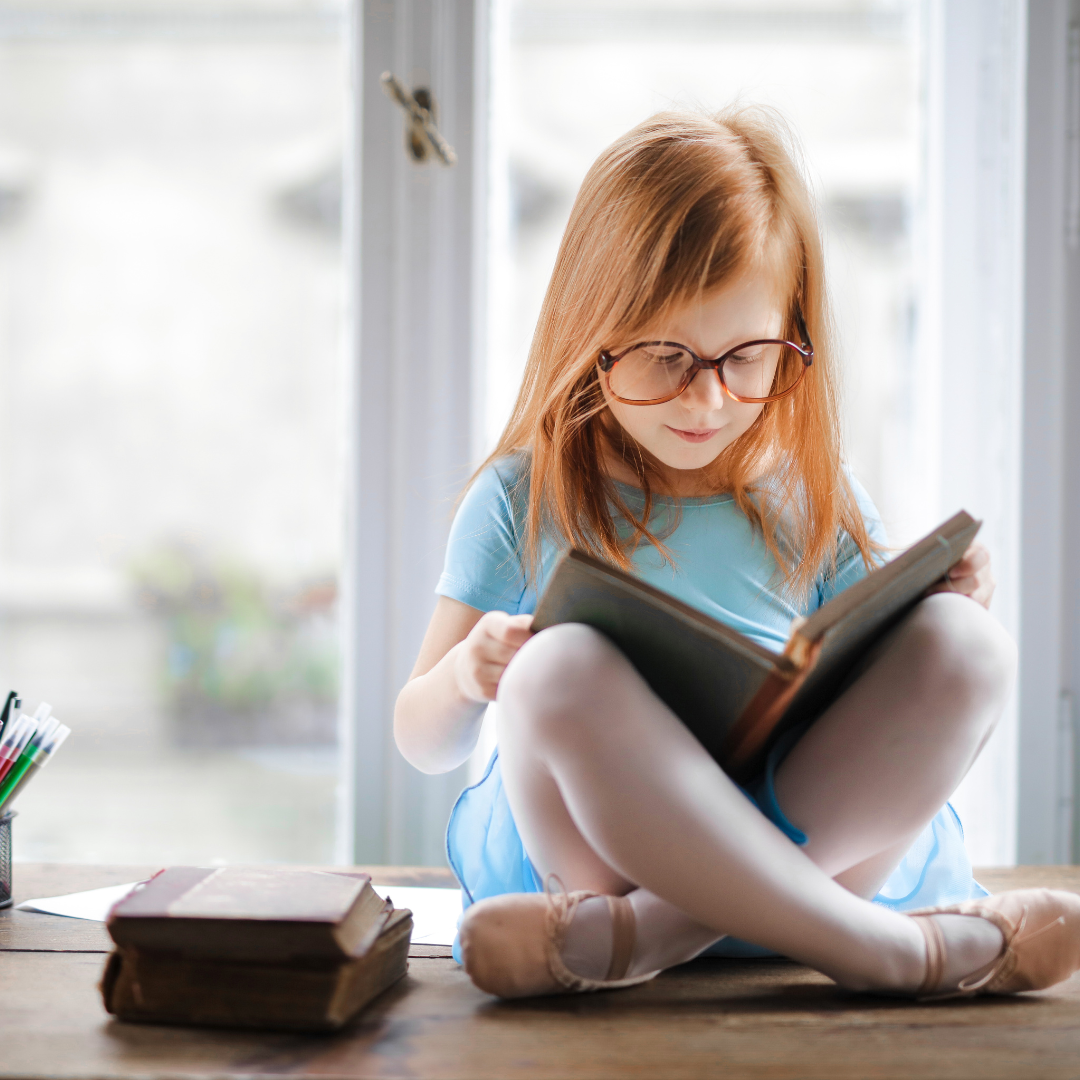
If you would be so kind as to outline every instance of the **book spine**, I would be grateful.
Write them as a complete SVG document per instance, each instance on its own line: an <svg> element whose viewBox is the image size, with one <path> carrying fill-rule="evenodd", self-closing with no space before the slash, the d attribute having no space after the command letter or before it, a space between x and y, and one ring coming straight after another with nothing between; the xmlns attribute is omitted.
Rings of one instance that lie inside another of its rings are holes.
<svg viewBox="0 0 1080 1080"><path fill-rule="evenodd" d="M785 711L812 670L820 653L823 641L808 642L800 667L795 672L780 665L768 676L739 718L729 731L721 747L720 764L732 778L741 783L750 780L762 765L766 748Z"/></svg>

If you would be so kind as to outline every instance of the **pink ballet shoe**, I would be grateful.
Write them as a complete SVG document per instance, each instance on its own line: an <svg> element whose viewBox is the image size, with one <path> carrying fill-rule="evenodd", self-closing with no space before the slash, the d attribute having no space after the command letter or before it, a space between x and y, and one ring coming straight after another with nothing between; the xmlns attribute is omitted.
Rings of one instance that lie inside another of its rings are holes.
<svg viewBox="0 0 1080 1080"><path fill-rule="evenodd" d="M933 999L972 995L977 993L1006 994L1047 988L1067 979L1080 968L1080 895L1064 891L1039 888L1011 891L958 904L910 912L925 936L927 953L927 973L917 996ZM1004 938L1004 949L988 970L982 969L960 982L957 990L935 994L945 968L946 950L943 933L934 919L924 917L932 914L957 914L977 916L988 920L999 928Z"/></svg>
<svg viewBox="0 0 1080 1080"><path fill-rule="evenodd" d="M459 930L464 969L478 988L503 998L511 998L623 988L643 983L655 977L659 971L626 979L635 943L635 918L631 902L625 897L606 896L612 920L613 940L612 957L606 979L599 980L580 977L567 968L560 953L579 902L599 894L584 891L566 892L556 875L548 875L544 893L506 894L478 901L465 912Z"/></svg>

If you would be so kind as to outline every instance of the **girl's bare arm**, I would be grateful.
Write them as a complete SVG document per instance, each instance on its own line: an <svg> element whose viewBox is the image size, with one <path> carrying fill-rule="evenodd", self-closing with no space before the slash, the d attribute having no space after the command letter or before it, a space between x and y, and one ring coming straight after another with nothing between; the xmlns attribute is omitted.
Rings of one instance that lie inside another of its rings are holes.
<svg viewBox="0 0 1080 1080"><path fill-rule="evenodd" d="M426 773L444 773L463 763L474 749L487 703L494 700L503 670L521 645L531 636L532 615L513 616L497 611L484 613L461 602L440 596L409 681L397 697L394 718L395 741L403 756L417 768Z"/></svg>

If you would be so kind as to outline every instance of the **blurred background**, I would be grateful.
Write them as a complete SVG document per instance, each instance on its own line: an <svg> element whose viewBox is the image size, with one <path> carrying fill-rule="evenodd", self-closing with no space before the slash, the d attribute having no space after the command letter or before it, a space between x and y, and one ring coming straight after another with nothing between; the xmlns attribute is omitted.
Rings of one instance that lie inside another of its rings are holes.
<svg viewBox="0 0 1080 1080"><path fill-rule="evenodd" d="M0 611L0 683L18 688L29 710L45 699L74 733L43 777L20 799L16 858L108 862L331 861L339 652L334 612L342 533L342 335L341 166L348 86L341 7L300 3L34 0L0 5Z"/></svg>
<svg viewBox="0 0 1080 1080"><path fill-rule="evenodd" d="M16 686L31 710L44 698L75 734L20 802L15 858L103 862L332 861L340 652L336 615L344 514L346 264L341 241L342 165L350 105L346 2L291 0L0 0L0 685ZM484 436L492 444L512 403L556 249L581 177L603 146L654 111L676 107L714 110L734 101L777 106L800 133L821 209L844 362L849 458L901 543L925 524L904 500L904 449L916 435L909 379L914 317L913 234L920 199L922 90L916 0L678 0L497 0L493 12L489 337Z"/></svg>

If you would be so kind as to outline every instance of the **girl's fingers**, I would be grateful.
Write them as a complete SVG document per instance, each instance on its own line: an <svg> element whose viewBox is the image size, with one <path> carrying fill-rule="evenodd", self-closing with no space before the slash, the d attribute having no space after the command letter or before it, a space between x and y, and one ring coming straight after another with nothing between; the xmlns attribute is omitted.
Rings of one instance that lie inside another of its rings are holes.
<svg viewBox="0 0 1080 1080"><path fill-rule="evenodd" d="M532 636L532 631L525 629L519 629L511 628L504 632L502 636L496 639L502 644L517 650Z"/></svg>
<svg viewBox="0 0 1080 1080"><path fill-rule="evenodd" d="M504 643L519 647L532 636L531 626L532 622L532 615L507 616L505 622L493 628L493 635Z"/></svg>
<svg viewBox="0 0 1080 1080"><path fill-rule="evenodd" d="M477 623L474 631L490 639L519 646L531 636L532 616L527 614L512 616L502 612L490 612Z"/></svg>
<svg viewBox="0 0 1080 1080"><path fill-rule="evenodd" d="M483 700L493 700L503 671L521 646L531 635L532 615L511 616L501 612L491 612L484 616L475 626L469 636L461 662L463 684L468 695Z"/></svg>
<svg viewBox="0 0 1080 1080"><path fill-rule="evenodd" d="M949 576L945 579L940 580L928 589L926 595L942 592L950 592L962 595L970 595L977 589L979 579L972 575L956 578Z"/></svg>
<svg viewBox="0 0 1080 1080"><path fill-rule="evenodd" d="M965 553L964 559L972 564L976 569L980 569L990 564L990 555L988 549L980 543L973 543Z"/></svg>
<svg viewBox="0 0 1080 1080"><path fill-rule="evenodd" d="M951 578L948 584L943 586L946 591L952 591L963 595L970 596L976 592L980 583L978 578L975 574L956 578Z"/></svg>
<svg viewBox="0 0 1080 1080"><path fill-rule="evenodd" d="M961 560L950 569L945 578L927 590L927 595L942 592L953 592L973 599L988 608L995 588L995 583L990 570L990 554L983 545L975 543L968 548Z"/></svg>
<svg viewBox="0 0 1080 1080"><path fill-rule="evenodd" d="M963 557L949 572L949 577L954 580L975 575L989 566L990 560L989 552L980 544L973 544L965 553Z"/></svg>
<svg viewBox="0 0 1080 1080"><path fill-rule="evenodd" d="M500 664L505 667L517 652L520 646L507 644L490 638L483 642L477 652L482 662Z"/></svg>
<svg viewBox="0 0 1080 1080"><path fill-rule="evenodd" d="M985 568L981 573L940 581L927 590L927 595L945 592L951 592L971 598L988 609L997 583Z"/></svg>

